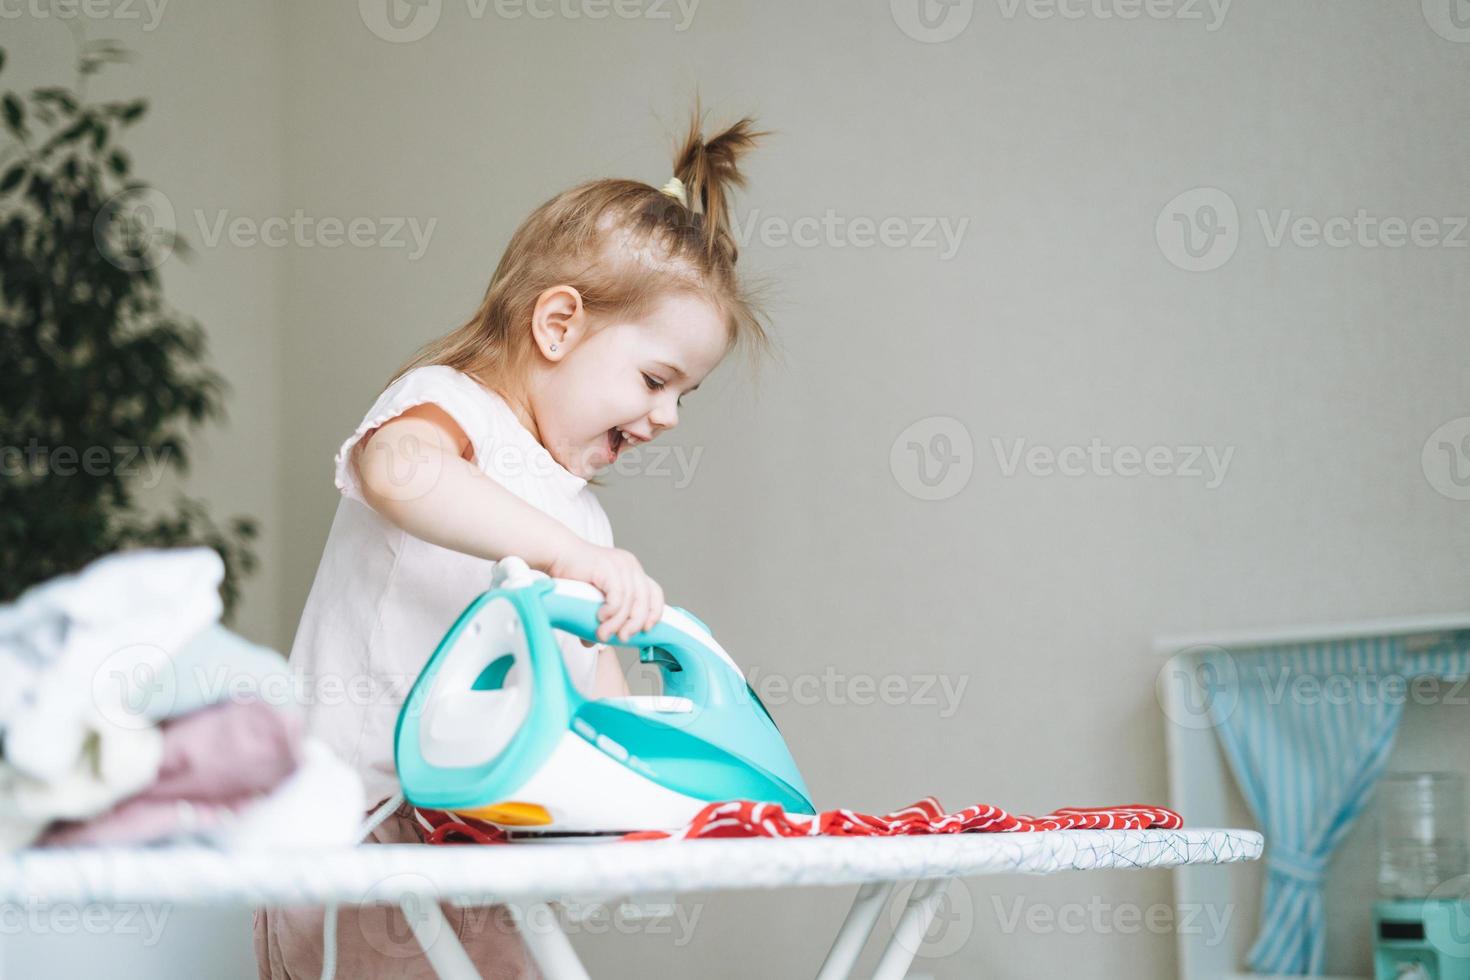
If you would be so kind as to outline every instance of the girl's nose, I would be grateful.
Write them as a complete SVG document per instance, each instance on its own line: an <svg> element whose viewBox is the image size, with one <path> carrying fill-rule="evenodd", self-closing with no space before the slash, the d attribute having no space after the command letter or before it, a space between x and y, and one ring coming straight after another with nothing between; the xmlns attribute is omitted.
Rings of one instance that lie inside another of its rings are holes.
<svg viewBox="0 0 1470 980"><path fill-rule="evenodd" d="M650 421L657 429L671 429L678 424L678 413L677 406L674 402L662 403L650 413Z"/></svg>

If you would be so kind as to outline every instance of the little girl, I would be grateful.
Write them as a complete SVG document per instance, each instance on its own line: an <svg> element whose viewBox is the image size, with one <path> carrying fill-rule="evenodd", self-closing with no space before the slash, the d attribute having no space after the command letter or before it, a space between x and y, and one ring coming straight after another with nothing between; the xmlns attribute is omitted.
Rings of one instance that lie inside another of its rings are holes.
<svg viewBox="0 0 1470 980"><path fill-rule="evenodd" d="M464 608L490 585L495 560L514 554L551 576L587 581L605 593L597 639L626 638L658 622L665 597L634 555L613 547L612 529L587 480L626 451L676 426L680 402L742 341L765 342L757 315L735 277L736 244L730 230L728 190L744 183L736 162L761 136L745 118L706 142L697 107L691 129L675 156L674 177L661 189L631 180L596 180L565 191L536 209L512 236L477 312L463 326L427 346L395 376L336 455L336 484L342 495L289 659L308 692L307 730L330 744L362 774L372 810L398 791L391 740L399 710L427 657ZM337 974L343 977L433 978L397 906L342 906L335 931ZM319 907L257 910L253 928L263 980L314 979L322 973L324 912ZM464 910L445 903L444 914L485 978L536 975L505 909ZM628 693L614 651L557 634L574 683L591 697ZM371 833L376 842L419 842L423 833L406 802Z"/></svg>

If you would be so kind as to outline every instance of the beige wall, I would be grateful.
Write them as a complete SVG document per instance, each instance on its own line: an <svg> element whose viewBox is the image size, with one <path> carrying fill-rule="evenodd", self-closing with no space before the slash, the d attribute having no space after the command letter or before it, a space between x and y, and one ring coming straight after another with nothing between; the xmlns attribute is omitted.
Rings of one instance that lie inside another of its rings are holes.
<svg viewBox="0 0 1470 980"><path fill-rule="evenodd" d="M1420 451L1440 424L1467 415L1464 249L1271 246L1259 215L1445 217L1465 213L1463 97L1470 47L1435 34L1418 6L1241 0L1195 19L1138 17L1042 16L1044 5L980 4L956 38L925 44L902 32L888 4L703 3L668 20L509 17L451 0L417 9L440 19L421 40L393 44L370 31L356 3L169 8L129 88L156 92L154 121L134 139L140 170L193 206L372 222L375 235L410 220L433 228L423 255L408 247L219 248L165 276L175 303L199 316L235 382L232 427L211 432L195 483L225 512L252 510L266 522L265 571L253 582L246 615L251 631L289 644L336 505L330 458L392 371L418 344L452 327L475 306L510 231L533 206L577 180L613 174L659 183L696 84L720 120L748 110L779 133L753 158L739 220L757 223L741 264L772 279L779 358L753 386L731 367L691 398L673 445L700 456L691 481L653 473L612 477L602 497L622 543L760 679L835 678L838 702L771 698L819 804L885 809L926 794L1035 812L1066 804L1164 800L1164 765L1148 638L1155 633L1450 611L1467 607L1467 504L1436 491ZM969 942L916 968L940 977L1171 976L1175 956L1168 936L1004 933L995 903L1167 903L1168 875L1121 873L973 882ZM694 941L578 937L603 976L814 973L846 893L706 896ZM1059 450L1097 440L1108 447L1199 446L1234 454L1217 488L1193 477L1007 474L991 440ZM1166 204L1201 186L1221 189L1239 211L1235 254L1211 272L1179 269ZM912 456L894 441L913 422L955 418L971 440L969 483L943 500L919 500ZM955 254L910 245L859 247L848 229L816 248L778 242L780 227L829 213L839 220L900 218L898 236L919 233L927 217L967 223ZM859 704L849 683L889 678L913 691L933 677L963 694L957 704ZM1446 726L1416 723L1404 751L1423 765ZM1360 946L1329 956L1329 969L1362 969ZM1354 863L1363 908L1368 870Z"/></svg>

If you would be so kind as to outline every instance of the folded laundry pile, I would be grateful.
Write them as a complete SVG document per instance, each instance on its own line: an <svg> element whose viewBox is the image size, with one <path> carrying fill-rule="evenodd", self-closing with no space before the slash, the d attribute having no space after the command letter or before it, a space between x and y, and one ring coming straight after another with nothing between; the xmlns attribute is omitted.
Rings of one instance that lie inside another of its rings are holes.
<svg viewBox="0 0 1470 980"><path fill-rule="evenodd" d="M814 816L786 813L780 805L740 800L711 803L699 811L687 826L672 832L644 831L622 835L619 840L697 839L704 838L836 836L894 836L934 834L1030 832L1079 829L1135 830L1140 829L1177 829L1183 826L1182 816L1169 808L1136 804L1102 807L1073 807L1057 809L1042 817L1015 815L992 805L978 804L947 814L935 798L927 797L907 807L882 816L873 816L846 809L826 810ZM415 816L426 844L508 843L508 834L496 826L468 816L415 807Z"/></svg>
<svg viewBox="0 0 1470 980"><path fill-rule="evenodd" d="M364 807L361 778L325 745L305 735L286 660L277 652L250 643L218 624L223 563L211 548L129 551L103 557L80 571L34 586L13 603L0 606L0 851L23 847L153 843L188 838L227 847L310 846L353 843Z"/></svg>

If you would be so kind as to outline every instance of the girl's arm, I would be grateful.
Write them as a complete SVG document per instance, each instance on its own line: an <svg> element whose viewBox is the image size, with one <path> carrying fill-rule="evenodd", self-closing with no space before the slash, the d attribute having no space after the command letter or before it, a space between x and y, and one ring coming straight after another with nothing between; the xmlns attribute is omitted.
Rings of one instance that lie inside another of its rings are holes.
<svg viewBox="0 0 1470 980"><path fill-rule="evenodd" d="M597 698L627 696L630 692L615 650L604 647L598 653L597 666L594 689L594 694Z"/></svg>
<svg viewBox="0 0 1470 980"><path fill-rule="evenodd" d="M663 612L663 593L630 552L592 544L481 472L469 459L474 451L467 436L449 414L431 402L408 409L362 439L357 465L364 500L387 520L428 542L493 561L514 554L550 576L590 582L605 594L597 637L605 641L615 633L624 639L655 624ZM615 656L606 650L599 659Z"/></svg>

